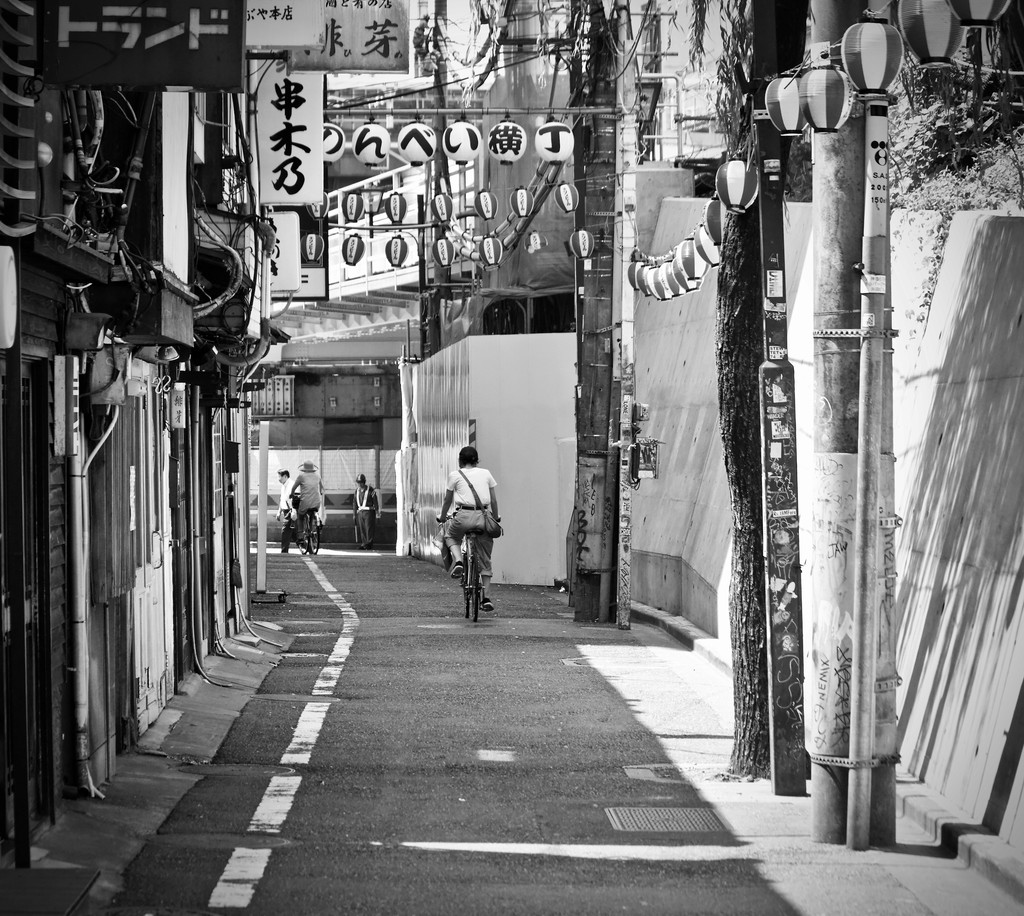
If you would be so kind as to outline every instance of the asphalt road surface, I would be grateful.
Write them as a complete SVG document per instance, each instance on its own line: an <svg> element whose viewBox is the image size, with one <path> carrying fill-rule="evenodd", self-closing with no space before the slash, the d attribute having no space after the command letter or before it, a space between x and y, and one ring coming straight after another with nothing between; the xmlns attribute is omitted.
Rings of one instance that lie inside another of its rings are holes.
<svg viewBox="0 0 1024 916"><path fill-rule="evenodd" d="M498 616L473 624L463 619L457 586L438 568L412 559L361 552L324 552L316 557L270 555L269 588L287 592L286 603L257 605L253 617L279 626L283 653L210 762L181 760L181 769L201 777L135 859L108 914L380 914L388 916L490 914L807 914L1009 916L1023 909L901 822L899 848L859 853L809 842L810 800L773 798L766 783L735 782L725 777L731 745L731 683L720 671L652 628L576 625L564 594L545 588L495 587Z"/></svg>

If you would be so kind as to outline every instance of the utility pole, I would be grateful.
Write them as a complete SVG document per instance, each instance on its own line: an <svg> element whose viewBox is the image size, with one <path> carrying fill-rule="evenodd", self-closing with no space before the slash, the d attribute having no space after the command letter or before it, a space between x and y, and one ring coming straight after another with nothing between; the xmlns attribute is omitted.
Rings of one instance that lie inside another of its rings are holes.
<svg viewBox="0 0 1024 916"><path fill-rule="evenodd" d="M765 86L778 72L775 12L775 0L757 0L754 6L753 102L752 117L757 150L764 329L764 359L759 369L761 424L766 627L772 786L775 795L802 796L806 793L806 758L803 709L804 684L801 568L800 564L794 368L788 357L788 316L783 215L784 176L780 135L770 120L765 103Z"/></svg>
<svg viewBox="0 0 1024 916"><path fill-rule="evenodd" d="M635 292L627 279L627 270L635 246L637 131L633 111L636 92L635 65L624 60L633 34L628 6L616 6L618 19L617 62L618 81L617 106L624 114L617 123L616 172L620 179L616 184L615 253L613 284L616 298L620 304L620 364L618 559L616 622L620 629L629 629L631 608L631 549L632 489L629 468L633 450L637 447L633 439L633 414L635 393L634 320Z"/></svg>
<svg viewBox="0 0 1024 916"><path fill-rule="evenodd" d="M588 228L597 242L591 258L582 262L582 281L577 270L578 397L576 414L577 450L576 492L572 525L575 577L573 591L575 621L608 620L615 551L615 517L618 497L613 478L615 465L610 463L613 377L613 264L618 256L613 244L616 195L616 135L618 120L615 114L596 114L590 117L590 143L577 144L577 158L586 157L586 191L577 210L577 228ZM613 69L617 62L594 53L602 42L590 40L589 105L611 110L615 98L616 82ZM602 35L609 28L601 0L590 0L587 29L593 38Z"/></svg>
<svg viewBox="0 0 1024 916"><path fill-rule="evenodd" d="M864 209L864 120L857 110L837 134L815 134L813 179L815 391L814 452L815 490L813 519L815 599L812 648L813 678L810 685L812 785L812 837L815 841L838 844L846 841L853 651L854 533L856 529L856 499L860 346L860 279L853 266L861 261L862 216ZM864 5L853 0L811 0L811 48L838 42L848 27L857 21Z"/></svg>

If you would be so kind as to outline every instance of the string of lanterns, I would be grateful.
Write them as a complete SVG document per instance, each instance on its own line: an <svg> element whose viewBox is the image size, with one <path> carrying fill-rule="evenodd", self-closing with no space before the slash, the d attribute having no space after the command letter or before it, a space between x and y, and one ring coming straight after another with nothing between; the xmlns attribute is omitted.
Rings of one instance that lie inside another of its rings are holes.
<svg viewBox="0 0 1024 916"><path fill-rule="evenodd" d="M556 182L562 166L574 152L574 137L570 125L551 119L536 129L533 143L540 163L529 186L515 187L509 196L508 213L502 225L480 237L459 225L457 220L473 215L486 222L496 218L499 204L495 195L487 189L476 192L472 210L456 214L452 196L442 192L430 200L430 211L437 224L438 236L430 249L436 263L446 268L460 255L493 270L518 242L525 224L552 191L563 212L573 212L581 199L574 184ZM397 140L398 151L414 165L426 164L440 150L454 163L466 165L481 155L484 144L478 127L462 118L445 128L439 142L435 130L419 121L402 127ZM486 148L499 163L510 165L522 158L528 147L526 130L520 125L506 118L489 129ZM354 131L351 148L358 159L370 168L384 164L391 149L390 133L382 126L371 120ZM393 267L403 267L417 242L409 233L398 233L387 241L384 254ZM342 242L342 256L348 266L356 266L366 253L366 244L357 231L349 231ZM341 210L347 223L359 222L365 214L365 201L360 193L348 193L341 200ZM584 229L570 235L566 248L577 257L588 257L595 245L593 236ZM384 209L393 224L402 225L408 210L408 202L399 191L385 199Z"/></svg>
<svg viewBox="0 0 1024 916"><path fill-rule="evenodd" d="M832 65L830 54L803 72L781 74L765 86L765 107L768 117L783 137L800 135L808 128L821 133L836 132L848 119L855 94L863 100L885 95L902 68L905 44L921 67L935 68L953 66L953 59L964 41L966 27L991 28L1009 7L1011 0L900 0L897 9L897 26L868 17L848 28L839 44L842 69ZM708 202L699 228L668 253L657 257L635 254L626 274L633 289L660 299L668 299L699 288L705 270L718 264L718 247L721 243L723 212L744 213L757 199L758 175L754 163L735 156L721 165L716 174L717 197Z"/></svg>

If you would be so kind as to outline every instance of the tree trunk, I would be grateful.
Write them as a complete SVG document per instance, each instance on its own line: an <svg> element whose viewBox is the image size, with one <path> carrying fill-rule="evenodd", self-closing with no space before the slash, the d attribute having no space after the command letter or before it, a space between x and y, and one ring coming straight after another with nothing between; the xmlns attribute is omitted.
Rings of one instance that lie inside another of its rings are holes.
<svg viewBox="0 0 1024 916"><path fill-rule="evenodd" d="M760 272L759 222L756 207L742 216L730 216L724 235L719 272L716 338L719 408L726 471L731 495L733 538L729 604L734 686L735 736L730 770L736 775L770 777L770 739L765 631L760 424L758 370L763 358L762 294Z"/></svg>

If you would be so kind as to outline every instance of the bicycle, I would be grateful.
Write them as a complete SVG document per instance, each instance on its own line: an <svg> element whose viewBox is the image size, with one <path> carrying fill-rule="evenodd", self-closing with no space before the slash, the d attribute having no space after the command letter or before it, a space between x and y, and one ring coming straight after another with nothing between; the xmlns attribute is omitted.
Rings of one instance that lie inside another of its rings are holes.
<svg viewBox="0 0 1024 916"><path fill-rule="evenodd" d="M318 522L316 510L308 510L302 515L301 526L301 533L297 541L301 554L317 554L320 547L320 526Z"/></svg>
<svg viewBox="0 0 1024 916"><path fill-rule="evenodd" d="M469 619L471 610L473 622L477 622L482 599L483 589L479 571L479 564L477 556L477 532L467 532L462 540L463 570L461 585L463 590L465 605L465 618Z"/></svg>
<svg viewBox="0 0 1024 916"><path fill-rule="evenodd" d="M477 622L482 601L483 587L479 571L479 562L477 556L476 532L466 532L462 540L462 563L463 569L460 581L465 603L465 618L469 620L471 613L473 622ZM436 520L439 526L436 543L444 544L445 520L438 516Z"/></svg>

